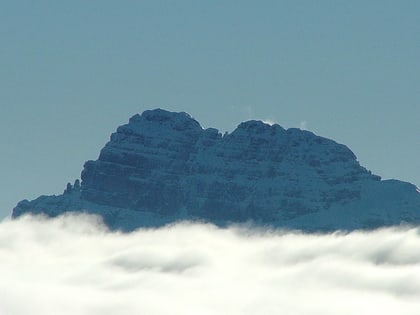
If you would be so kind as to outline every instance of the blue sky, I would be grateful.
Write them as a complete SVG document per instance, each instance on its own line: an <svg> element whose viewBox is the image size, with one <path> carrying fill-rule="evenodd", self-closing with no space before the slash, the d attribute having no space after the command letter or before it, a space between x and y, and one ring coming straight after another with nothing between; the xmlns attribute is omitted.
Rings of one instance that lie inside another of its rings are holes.
<svg viewBox="0 0 420 315"><path fill-rule="evenodd" d="M223 131L232 131L240 121L251 119L271 120L285 127L304 127L320 135L333 139L350 147L364 166L385 178L396 178L420 185L420 1L116 1L5 1L0 2L0 139L2 146L0 158L1 185L0 216L7 215L16 202L24 198L32 199L41 194L57 194L62 192L66 183L79 177L85 160L97 158L100 149L108 140L110 133L135 113L158 107L170 110L188 112L205 127L215 127Z"/></svg>

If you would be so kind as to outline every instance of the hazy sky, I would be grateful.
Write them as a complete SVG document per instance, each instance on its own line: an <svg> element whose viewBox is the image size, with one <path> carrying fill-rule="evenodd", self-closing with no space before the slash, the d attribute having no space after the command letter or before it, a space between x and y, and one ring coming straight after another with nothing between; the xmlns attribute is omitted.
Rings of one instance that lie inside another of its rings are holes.
<svg viewBox="0 0 420 315"><path fill-rule="evenodd" d="M129 1L16 1L2 0L0 4L0 166L1 176L0 216L5 216L19 200L45 194L62 193L66 183L79 177L84 161L97 158L100 148L108 141L110 133L135 113L158 107L170 110L188 112L205 127L214 127L231 132L239 122L249 119L264 119L274 121L285 127L302 127L349 146L364 166L385 178L397 178L420 185L420 1Z"/></svg>

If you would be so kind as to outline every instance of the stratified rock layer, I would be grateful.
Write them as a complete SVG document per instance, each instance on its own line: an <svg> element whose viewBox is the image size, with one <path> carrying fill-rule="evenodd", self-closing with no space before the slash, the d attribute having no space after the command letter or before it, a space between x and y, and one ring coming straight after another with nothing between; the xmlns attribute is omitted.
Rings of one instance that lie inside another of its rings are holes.
<svg viewBox="0 0 420 315"><path fill-rule="evenodd" d="M394 180L384 181L359 165L354 154L345 146L307 131L293 128L286 130L278 125L269 125L259 121L250 121L242 123L230 134L223 135L213 128L203 129L198 122L185 113L174 113L158 109L133 116L127 124L119 127L101 152L98 160L85 162L81 186L68 187L62 196L43 196L31 202L23 201L14 209L13 217L29 212L54 216L66 211L84 211L101 214L111 227L129 230L143 226L157 226L180 219L198 219L220 224L249 221L260 224L308 230L325 230L366 228L398 224L402 222L417 223L420 218L420 195L414 185Z"/></svg>

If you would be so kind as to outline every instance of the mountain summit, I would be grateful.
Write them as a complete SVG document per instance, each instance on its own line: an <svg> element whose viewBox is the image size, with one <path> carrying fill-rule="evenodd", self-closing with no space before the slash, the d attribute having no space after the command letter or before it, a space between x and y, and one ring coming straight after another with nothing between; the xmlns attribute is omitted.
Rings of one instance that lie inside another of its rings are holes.
<svg viewBox="0 0 420 315"><path fill-rule="evenodd" d="M79 211L100 214L111 228L127 230L148 226L157 226L183 219L207 221L220 225L250 221L256 224L299 229L311 231L349 230L420 222L420 194L412 184L395 180L383 180L360 165L352 151L345 146L307 131L294 128L286 130L276 124L270 125L254 120L241 123L232 133L223 135L214 128L203 129L198 122L186 113L175 113L156 108L130 118L129 123L119 127L102 150L97 161L86 161L81 176L81 183L77 180L74 185L68 184L63 194L58 196L42 196L32 201L25 200L18 203L11 216L15 218L26 213L42 213L52 217L68 211Z"/></svg>

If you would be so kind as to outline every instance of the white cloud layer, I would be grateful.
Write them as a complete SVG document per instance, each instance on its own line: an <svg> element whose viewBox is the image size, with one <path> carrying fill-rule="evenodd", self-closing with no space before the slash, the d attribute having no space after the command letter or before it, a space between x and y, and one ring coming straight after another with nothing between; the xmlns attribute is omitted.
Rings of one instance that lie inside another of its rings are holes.
<svg viewBox="0 0 420 315"><path fill-rule="evenodd" d="M266 231L238 228L220 229L210 225L180 224L159 229L140 230L131 234L111 233L104 228L95 217L81 216L69 216L57 219L26 218L0 223L0 314L26 315L31 314L92 314L96 315L135 314L308 314L326 315L367 314L420 314L420 228L386 229L363 233L317 235L294 232Z"/></svg>

